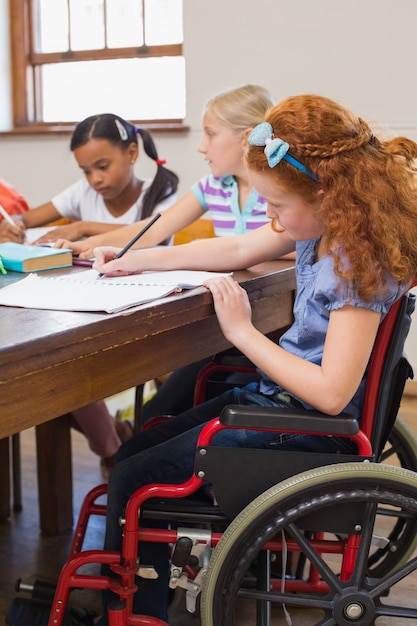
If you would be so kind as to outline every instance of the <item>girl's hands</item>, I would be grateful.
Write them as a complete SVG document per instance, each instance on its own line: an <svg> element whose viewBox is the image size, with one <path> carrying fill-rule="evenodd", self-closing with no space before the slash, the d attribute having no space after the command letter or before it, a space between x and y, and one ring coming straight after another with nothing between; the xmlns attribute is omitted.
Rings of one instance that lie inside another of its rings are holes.
<svg viewBox="0 0 417 626"><path fill-rule="evenodd" d="M54 243L61 239L63 239L71 241L75 241L82 238L84 235L83 226L83 222L78 221L72 223L57 227L47 232L34 243L38 245L48 243ZM54 245L54 247L61 247L63 246L58 246Z"/></svg>
<svg viewBox="0 0 417 626"><path fill-rule="evenodd" d="M80 259L90 259L94 257L94 249L89 242L88 238L84 240L80 241L71 241L67 239L61 238L54 243L54 248L68 248L72 250L74 255L79 256Z"/></svg>
<svg viewBox="0 0 417 626"><path fill-rule="evenodd" d="M108 276L123 276L138 272L136 268L138 262L129 264L129 253L124 254L122 257L113 263L116 256L120 249L113 247L99 247L94 249L93 254L94 259L93 268L99 272ZM117 268L113 266L117 263Z"/></svg>
<svg viewBox="0 0 417 626"><path fill-rule="evenodd" d="M15 224L13 226L5 220L0 221L0 242L7 242L24 243L25 239L25 228L23 223L19 220L15 220Z"/></svg>
<svg viewBox="0 0 417 626"><path fill-rule="evenodd" d="M210 290L212 294L216 313L222 331L226 338L237 347L240 348L244 345L247 332L253 327L251 319L252 315L251 307L247 293L231 276L214 278L204 282L204 286Z"/></svg>

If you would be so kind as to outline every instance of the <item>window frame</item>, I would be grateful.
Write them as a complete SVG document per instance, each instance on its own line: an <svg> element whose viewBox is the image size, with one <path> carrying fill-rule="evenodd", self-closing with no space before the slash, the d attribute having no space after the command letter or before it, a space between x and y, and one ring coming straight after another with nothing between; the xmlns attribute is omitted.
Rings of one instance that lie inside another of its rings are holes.
<svg viewBox="0 0 417 626"><path fill-rule="evenodd" d="M33 44L33 20L31 8L32 4L31 0L9 0L9 20L11 67L12 127L11 133L51 133L72 132L76 123L59 123L41 122L36 120L36 112L40 106L36 93L37 67L43 63L60 63L71 62L79 60L86 61L167 56L179 56L183 54L183 47L182 43L176 44L118 48L112 49L106 48L99 50L73 51L61 53L36 53ZM168 119L156 120L131 120L153 131L167 131L182 130L186 128L182 119Z"/></svg>

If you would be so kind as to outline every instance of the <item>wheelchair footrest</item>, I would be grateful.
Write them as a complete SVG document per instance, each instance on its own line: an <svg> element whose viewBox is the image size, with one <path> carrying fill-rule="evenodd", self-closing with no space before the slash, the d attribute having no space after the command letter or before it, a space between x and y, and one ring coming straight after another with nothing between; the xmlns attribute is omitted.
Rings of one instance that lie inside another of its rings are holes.
<svg viewBox="0 0 417 626"><path fill-rule="evenodd" d="M52 602L38 600L31 598L24 598L18 597L13 600L7 611L5 622L6 626L48 626L48 622L52 606ZM97 618L97 613L88 609L69 606L63 614L61 626L94 626Z"/></svg>
<svg viewBox="0 0 417 626"><path fill-rule="evenodd" d="M28 598L15 598L12 602L7 611L5 622L8 626L47 626L51 608L50 604L40 603ZM75 623L69 615L65 615L62 622L62 626L71 626Z"/></svg>

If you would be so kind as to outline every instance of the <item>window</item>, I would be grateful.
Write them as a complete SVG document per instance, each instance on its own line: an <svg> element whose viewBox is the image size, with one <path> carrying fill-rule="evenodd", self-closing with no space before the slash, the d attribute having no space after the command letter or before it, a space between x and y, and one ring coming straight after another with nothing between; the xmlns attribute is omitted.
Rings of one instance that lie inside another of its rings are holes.
<svg viewBox="0 0 417 626"><path fill-rule="evenodd" d="M50 128L68 125L99 112L114 112L130 120L140 121L151 127L173 128L180 126L185 115L185 65L182 53L182 0L10 0L14 122L16 128Z"/></svg>

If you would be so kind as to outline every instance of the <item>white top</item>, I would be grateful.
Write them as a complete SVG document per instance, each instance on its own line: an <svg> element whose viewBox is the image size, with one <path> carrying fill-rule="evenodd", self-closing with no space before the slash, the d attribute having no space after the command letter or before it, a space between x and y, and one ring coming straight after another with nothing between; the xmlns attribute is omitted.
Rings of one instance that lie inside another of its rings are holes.
<svg viewBox="0 0 417 626"><path fill-rule="evenodd" d="M148 179L143 182L141 193L136 201L123 215L116 217L110 213L105 204L103 197L92 188L85 179L81 179L55 196L51 201L61 216L73 221L81 220L91 222L122 224L131 224L140 221L142 218L143 198L146 192L152 184L152 180ZM153 213L164 211L176 201L176 194L172 194L154 207Z"/></svg>

